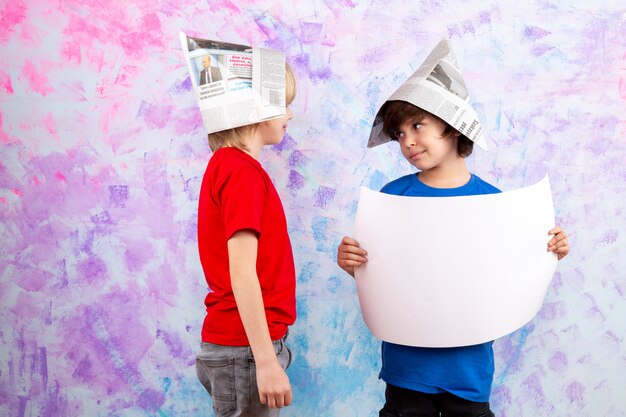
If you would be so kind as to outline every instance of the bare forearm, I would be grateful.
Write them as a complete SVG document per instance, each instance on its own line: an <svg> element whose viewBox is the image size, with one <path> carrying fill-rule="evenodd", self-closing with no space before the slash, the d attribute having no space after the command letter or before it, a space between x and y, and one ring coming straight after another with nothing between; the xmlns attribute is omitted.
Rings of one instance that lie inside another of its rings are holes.
<svg viewBox="0 0 626 417"><path fill-rule="evenodd" d="M246 273L231 276L231 281L233 292L240 316L254 356L258 366L268 362L276 359L268 328L259 281L256 274Z"/></svg>

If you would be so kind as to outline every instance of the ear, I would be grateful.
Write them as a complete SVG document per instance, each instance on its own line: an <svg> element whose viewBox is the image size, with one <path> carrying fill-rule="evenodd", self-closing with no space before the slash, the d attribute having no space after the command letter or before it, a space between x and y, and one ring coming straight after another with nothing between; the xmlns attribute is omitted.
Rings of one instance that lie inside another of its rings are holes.
<svg viewBox="0 0 626 417"><path fill-rule="evenodd" d="M448 137L452 139L458 139L461 135L461 133L455 130L451 133L450 133Z"/></svg>

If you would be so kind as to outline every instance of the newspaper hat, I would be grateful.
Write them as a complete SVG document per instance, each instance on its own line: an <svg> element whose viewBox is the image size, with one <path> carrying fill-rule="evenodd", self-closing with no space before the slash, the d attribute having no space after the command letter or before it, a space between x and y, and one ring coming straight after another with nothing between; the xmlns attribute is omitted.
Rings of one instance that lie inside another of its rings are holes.
<svg viewBox="0 0 626 417"><path fill-rule="evenodd" d="M206 132L211 133L261 122L286 115L285 78L285 56L282 52L261 48L190 37L180 31L179 36L185 59Z"/></svg>
<svg viewBox="0 0 626 417"><path fill-rule="evenodd" d="M482 148L487 150L487 145L476 112L473 108L458 64L448 40L441 40L428 56L418 70L399 87L386 102L397 100L408 102L439 117ZM368 143L370 148L392 140L383 130L382 105L375 118Z"/></svg>

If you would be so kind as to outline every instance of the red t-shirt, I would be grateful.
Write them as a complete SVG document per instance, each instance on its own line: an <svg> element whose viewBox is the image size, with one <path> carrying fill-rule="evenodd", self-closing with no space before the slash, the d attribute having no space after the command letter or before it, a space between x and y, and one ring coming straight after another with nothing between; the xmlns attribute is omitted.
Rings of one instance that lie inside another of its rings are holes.
<svg viewBox="0 0 626 417"><path fill-rule="evenodd" d="M258 235L258 247L256 267L271 339L275 340L284 336L289 325L294 323L296 316L295 287L295 271L292 250L287 230L287 225L281 201L270 178L257 160L238 148L226 148L218 149L210 160L202 182L199 199L198 228L198 239L200 258L210 291L205 300L207 314L202 328L202 341L228 346L245 346L249 344L237 307L232 290L229 268L227 241L237 231L247 229L256 231Z"/></svg>

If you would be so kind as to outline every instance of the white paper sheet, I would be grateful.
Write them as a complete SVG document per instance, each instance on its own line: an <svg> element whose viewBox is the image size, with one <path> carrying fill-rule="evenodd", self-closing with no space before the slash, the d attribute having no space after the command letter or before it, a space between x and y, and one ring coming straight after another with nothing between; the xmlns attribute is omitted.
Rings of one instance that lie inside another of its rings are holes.
<svg viewBox="0 0 626 417"><path fill-rule="evenodd" d="M356 216L354 237L368 253L368 262L354 271L364 321L377 338L402 345L429 347L447 347L471 345L493 340L514 331L531 320L540 308L557 264L556 254L547 251L548 232L554 225L554 212L549 181L547 176L537 184L517 190L497 194L459 197L410 197L389 195L362 188Z"/></svg>

